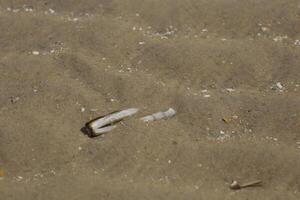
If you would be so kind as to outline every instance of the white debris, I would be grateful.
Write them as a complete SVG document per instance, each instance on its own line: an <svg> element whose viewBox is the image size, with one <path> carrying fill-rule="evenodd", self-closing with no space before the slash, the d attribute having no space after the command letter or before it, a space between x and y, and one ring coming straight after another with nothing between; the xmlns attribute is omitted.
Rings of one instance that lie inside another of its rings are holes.
<svg viewBox="0 0 300 200"><path fill-rule="evenodd" d="M230 136L230 135L221 130L220 133L220 134L217 138L216 137L217 141L223 142L231 137Z"/></svg>
<svg viewBox="0 0 300 200"><path fill-rule="evenodd" d="M85 108L83 107L81 107L81 112L85 112Z"/></svg>
<svg viewBox="0 0 300 200"><path fill-rule="evenodd" d="M170 160L168 160L168 164L171 164L173 162Z"/></svg>
<svg viewBox="0 0 300 200"><path fill-rule="evenodd" d="M277 82L276 85L279 89L283 89L283 85L279 82Z"/></svg>
<svg viewBox="0 0 300 200"><path fill-rule="evenodd" d="M288 36L286 35L284 36L277 36L274 38L272 39L276 42L281 42L285 39L288 39Z"/></svg>
<svg viewBox="0 0 300 200"><path fill-rule="evenodd" d="M144 45L146 43L144 42L139 42L139 45Z"/></svg>
<svg viewBox="0 0 300 200"><path fill-rule="evenodd" d="M232 118L234 119L238 119L238 116L237 115L233 115Z"/></svg>
<svg viewBox="0 0 300 200"><path fill-rule="evenodd" d="M212 96L208 94L206 94L202 97L206 98L210 98Z"/></svg>
<svg viewBox="0 0 300 200"><path fill-rule="evenodd" d="M32 54L35 55L39 55L40 54L39 51L32 51Z"/></svg>
<svg viewBox="0 0 300 200"><path fill-rule="evenodd" d="M265 32L269 31L269 28L267 27L261 27L261 29L264 33Z"/></svg>
<svg viewBox="0 0 300 200"><path fill-rule="evenodd" d="M229 92L235 92L235 89L231 88L227 88L225 89Z"/></svg>
<svg viewBox="0 0 300 200"><path fill-rule="evenodd" d="M138 17L141 15L138 13L134 14Z"/></svg>
<svg viewBox="0 0 300 200"><path fill-rule="evenodd" d="M116 125L113 125L114 122L117 122L125 118L133 115L137 113L139 109L135 108L130 108L119 112L118 112L110 114L99 119L97 119L89 123L88 127L91 129L93 135L105 133L110 131L116 128Z"/></svg>
<svg viewBox="0 0 300 200"><path fill-rule="evenodd" d="M81 145L80 147L79 145L78 150L81 151L82 149Z"/></svg>
<svg viewBox="0 0 300 200"><path fill-rule="evenodd" d="M52 14L56 13L55 12L53 9L49 8L49 12Z"/></svg>
<svg viewBox="0 0 300 200"><path fill-rule="evenodd" d="M173 108L169 108L167 111L163 112L158 112L151 115L146 116L141 118L141 120L145 122L149 122L163 119L167 119L173 117L176 113L176 112Z"/></svg>
<svg viewBox="0 0 300 200"><path fill-rule="evenodd" d="M34 10L31 8L24 8L25 12L32 12Z"/></svg>
<svg viewBox="0 0 300 200"><path fill-rule="evenodd" d="M294 45L300 46L300 40L295 40Z"/></svg>

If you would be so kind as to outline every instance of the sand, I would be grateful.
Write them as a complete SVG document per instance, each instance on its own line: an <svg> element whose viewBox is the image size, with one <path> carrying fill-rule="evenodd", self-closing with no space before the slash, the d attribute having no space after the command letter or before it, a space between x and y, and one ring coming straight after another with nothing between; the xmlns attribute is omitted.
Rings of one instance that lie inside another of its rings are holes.
<svg viewBox="0 0 300 200"><path fill-rule="evenodd" d="M27 0L0 0L0 7L0 193L0 199L24 200L101 199L243 199L300 199L300 90L299 86L300 68L300 3L296 0L94 0ZM140 108L138 115L127 119L114 130L102 136L90 139L80 131L85 123L93 118L130 107ZM138 118L159 111L164 111L171 107L178 111L174 118L145 124ZM262 187L247 188L237 191L230 190L229 185L233 180L245 182L257 180L263 180Z"/></svg>

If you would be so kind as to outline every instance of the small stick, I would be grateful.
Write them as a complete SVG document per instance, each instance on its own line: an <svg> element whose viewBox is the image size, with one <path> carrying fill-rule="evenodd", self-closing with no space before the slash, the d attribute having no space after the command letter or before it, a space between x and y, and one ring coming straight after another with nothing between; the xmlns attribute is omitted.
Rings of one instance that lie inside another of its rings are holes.
<svg viewBox="0 0 300 200"><path fill-rule="evenodd" d="M230 185L230 189L235 190L236 190L249 187L254 187L261 186L262 182L261 180L255 180L257 181L252 181L247 183L241 184L236 181L233 181Z"/></svg>

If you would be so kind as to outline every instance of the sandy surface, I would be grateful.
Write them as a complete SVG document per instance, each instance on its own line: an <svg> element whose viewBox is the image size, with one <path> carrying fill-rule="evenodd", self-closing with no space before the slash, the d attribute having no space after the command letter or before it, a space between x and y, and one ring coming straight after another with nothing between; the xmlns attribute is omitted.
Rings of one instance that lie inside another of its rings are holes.
<svg viewBox="0 0 300 200"><path fill-rule="evenodd" d="M24 200L101 199L263 199L300 199L300 61L300 4L298 0L99 0L27 0L0 0L0 177L0 199ZM80 128L92 118L129 107L136 107L141 110L136 116L126 120L113 131L101 137L91 139L80 133ZM137 118L153 112L167 110L170 106L179 112L173 119L144 124ZM228 186L232 180L244 181L263 180L263 186L235 191L230 190Z"/></svg>

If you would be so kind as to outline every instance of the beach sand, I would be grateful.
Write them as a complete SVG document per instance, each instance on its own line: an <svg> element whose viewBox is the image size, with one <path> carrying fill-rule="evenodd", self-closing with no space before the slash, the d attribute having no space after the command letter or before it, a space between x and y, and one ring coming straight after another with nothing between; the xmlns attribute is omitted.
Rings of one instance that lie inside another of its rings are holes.
<svg viewBox="0 0 300 200"><path fill-rule="evenodd" d="M95 0L27 0L0 0L0 7L0 199L11 200L113 199L211 199L233 200L238 199L300 199L300 64L300 3L296 0ZM140 109L138 114L125 120L114 130L100 137L89 138L80 131L86 122L96 117L131 107ZM138 118L159 111L164 111L171 107L177 111L176 117L146 124ZM263 180L262 186L233 191L228 188L233 179L242 182Z"/></svg>

